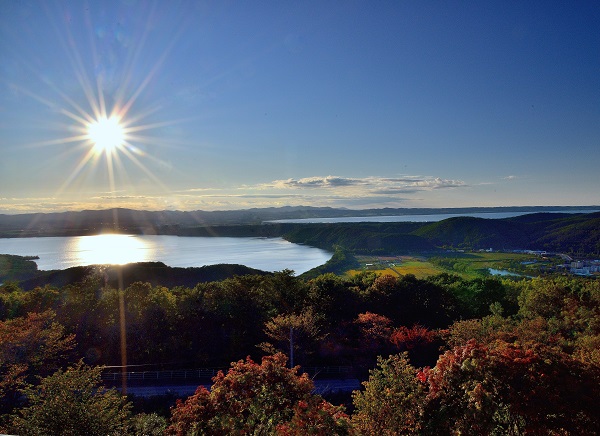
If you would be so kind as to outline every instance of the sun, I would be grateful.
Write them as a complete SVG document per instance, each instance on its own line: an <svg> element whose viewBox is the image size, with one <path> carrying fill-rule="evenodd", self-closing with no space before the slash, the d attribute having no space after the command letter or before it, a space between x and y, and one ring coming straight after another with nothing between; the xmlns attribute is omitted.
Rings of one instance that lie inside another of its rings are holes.
<svg viewBox="0 0 600 436"><path fill-rule="evenodd" d="M121 148L125 142L125 131L118 117L113 116L109 117L101 117L87 125L87 135L94 146L94 151L98 154L105 153L110 154L115 150Z"/></svg>

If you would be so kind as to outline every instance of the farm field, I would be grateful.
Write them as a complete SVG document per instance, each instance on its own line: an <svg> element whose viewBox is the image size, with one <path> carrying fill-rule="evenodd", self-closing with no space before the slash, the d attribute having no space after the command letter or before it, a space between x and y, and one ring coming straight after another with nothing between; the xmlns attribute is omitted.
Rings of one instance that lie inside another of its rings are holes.
<svg viewBox="0 0 600 436"><path fill-rule="evenodd" d="M386 274L399 276L402 275L412 274L419 278L424 278L433 275L439 274L447 271L433 264L423 257L405 256L357 256L357 259L363 268L346 271L349 276L353 276L365 271L372 271L382 275Z"/></svg>
<svg viewBox="0 0 600 436"><path fill-rule="evenodd" d="M400 275L413 274L418 278L422 278L446 272L460 275L464 278L472 278L488 274L488 269L491 268L523 275L538 275L541 267L549 265L550 261L539 256L528 254L492 252L484 252L462 253L457 252L434 257L412 256L356 256L362 268L346 271L350 277L365 271L372 271L378 274Z"/></svg>
<svg viewBox="0 0 600 436"><path fill-rule="evenodd" d="M553 264L553 260L539 255L516 253L490 252L472 252L468 253L449 253L444 256L440 256L429 259L430 262L448 272L462 275L463 277L470 278L488 274L489 268L508 272L519 275L535 276L540 274L541 270Z"/></svg>

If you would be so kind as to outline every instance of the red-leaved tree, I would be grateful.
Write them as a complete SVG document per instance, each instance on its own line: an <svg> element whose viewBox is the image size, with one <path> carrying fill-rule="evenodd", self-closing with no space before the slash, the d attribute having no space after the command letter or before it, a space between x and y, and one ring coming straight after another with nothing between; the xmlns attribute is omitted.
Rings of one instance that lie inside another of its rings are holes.
<svg viewBox="0 0 600 436"><path fill-rule="evenodd" d="M402 326L394 330L390 337L391 342L402 351L409 350L432 343L435 339L435 333L425 327L419 325L415 325L411 328Z"/></svg>
<svg viewBox="0 0 600 436"><path fill-rule="evenodd" d="M295 434L296 429L315 427L327 432L321 434L345 434L344 418L341 409L325 403L320 397L312 396L313 384L306 374L298 375L298 367L291 369L286 367L287 357L279 353L272 356L264 357L261 364L257 364L249 358L233 363L227 374L221 372L213 378L213 384L210 391L203 387L199 387L194 395L183 401L179 400L172 410L171 424L167 430L167 434L180 436L202 434L210 435L237 434L274 434L279 429L284 434Z"/></svg>
<svg viewBox="0 0 600 436"><path fill-rule="evenodd" d="M585 364L560 351L538 343L525 345L498 340L485 346L471 339L465 346L458 346L442 355L434 368L422 371L418 376L425 384L428 391L425 401L424 423L429 434L600 434L600 425L597 412L597 405L600 398L600 372L597 367Z"/></svg>

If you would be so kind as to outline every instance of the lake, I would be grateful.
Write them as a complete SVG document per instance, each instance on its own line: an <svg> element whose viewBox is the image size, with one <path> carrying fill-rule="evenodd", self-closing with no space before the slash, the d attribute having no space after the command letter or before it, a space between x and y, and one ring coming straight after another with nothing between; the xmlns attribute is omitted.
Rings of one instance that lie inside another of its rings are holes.
<svg viewBox="0 0 600 436"><path fill-rule="evenodd" d="M98 264L123 264L137 262L160 261L171 267L198 267L222 263L239 264L266 271L280 271L284 269L290 269L300 274L325 263L331 258L332 253L317 248L291 243L280 238L238 238L216 237L184 237L161 235L148 236L106 234L94 236L63 237L9 238L0 238L0 254L10 254L24 256L40 256L36 261L39 270L65 269L71 267Z"/></svg>

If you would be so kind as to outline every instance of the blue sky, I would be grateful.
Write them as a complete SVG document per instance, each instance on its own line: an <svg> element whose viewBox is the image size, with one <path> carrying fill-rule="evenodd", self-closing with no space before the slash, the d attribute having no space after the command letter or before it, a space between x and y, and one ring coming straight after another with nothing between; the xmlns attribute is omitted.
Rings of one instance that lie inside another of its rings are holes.
<svg viewBox="0 0 600 436"><path fill-rule="evenodd" d="M4 1L0 3L0 213L44 212L121 206L139 209L220 210L273 206L302 205L357 208L541 205L600 205L600 5L596 2L238 1L234 2L158 1ZM88 125L102 113L118 113L126 141L109 154L96 151L88 136Z"/></svg>

